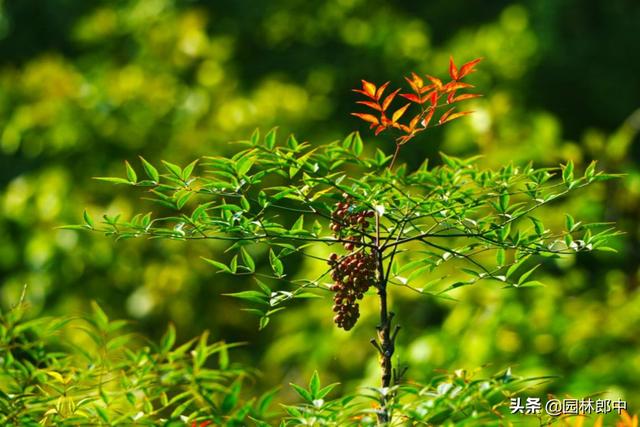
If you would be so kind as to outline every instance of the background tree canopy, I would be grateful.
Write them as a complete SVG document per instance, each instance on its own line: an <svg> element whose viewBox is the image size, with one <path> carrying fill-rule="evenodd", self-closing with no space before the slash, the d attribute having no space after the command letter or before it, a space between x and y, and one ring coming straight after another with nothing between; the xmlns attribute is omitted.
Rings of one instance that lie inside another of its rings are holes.
<svg viewBox="0 0 640 427"><path fill-rule="evenodd" d="M420 136L402 152L400 160L415 168L426 158L437 164L440 150L459 156L482 154L481 164L494 168L513 160L545 166L572 160L580 169L596 158L607 172L628 174L624 179L596 186L561 206L542 211L546 224L563 224L556 212L571 211L590 221L615 221L626 234L611 242L618 253L594 253L545 261L538 274L547 287L507 291L488 283L450 293L457 301L416 296L396 289L391 303L409 319L398 339L400 360L410 365L411 378L430 379L435 369L472 368L489 364L493 372L511 364L523 375L559 375L538 392L581 397L599 392L627 399L632 409L640 407L640 357L637 333L640 323L640 145L637 138L640 127L640 60L637 51L640 4L631 0L594 1L588 7L575 0L393 2L355 0L235 2L151 0L140 1L23 0L0 2L0 293L4 309L17 301L26 282L32 315L85 313L94 299L114 318L137 318L136 329L158 339L170 321L176 325L179 341L211 329L211 338L248 343L232 352L263 373L255 387L262 389L306 378L317 368L327 383L339 379L345 389L376 382L376 362L366 342L375 319L374 307L362 306L362 319L350 334L332 327L329 297L293 306L259 333L254 317L239 310L239 302L221 295L250 287L253 283L218 274L198 257L219 257L222 245L143 240L120 242L55 227L78 222L83 206L96 218L105 212L129 214L141 194L114 190L90 177L122 174L122 160L142 156L155 163L165 158L185 164L199 156L231 153L228 141L247 138L256 126L266 130L278 124L281 135L294 130L299 139L324 144L359 128L365 137L365 150L392 150L392 140L373 139L363 123L350 115L360 79L399 83L403 75L445 70L450 53L461 63L482 55L485 59L473 82L486 97L471 101L474 116ZM302 258L288 267L299 274L314 275Z"/></svg>

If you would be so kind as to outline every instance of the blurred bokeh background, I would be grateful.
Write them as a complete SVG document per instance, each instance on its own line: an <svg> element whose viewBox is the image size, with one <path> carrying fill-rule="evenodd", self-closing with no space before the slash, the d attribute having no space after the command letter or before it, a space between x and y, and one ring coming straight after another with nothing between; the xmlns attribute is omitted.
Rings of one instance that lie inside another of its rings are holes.
<svg viewBox="0 0 640 427"><path fill-rule="evenodd" d="M401 154L413 167L427 157L437 162L439 150L458 156L481 154L486 165L533 161L541 167L572 159L579 169L595 158L607 172L627 174L621 179L597 186L542 214L549 224L563 224L558 212L571 211L577 219L615 221L626 234L612 243L618 253L598 253L545 261L537 276L547 287L513 291L489 283L452 294L459 301L420 297L394 289L392 304L403 326L398 354L413 379L426 380L438 369L472 369L486 365L490 373L512 365L516 374L559 376L538 392L577 397L602 392L629 400L632 410L640 408L640 101L640 4L635 0L424 1L332 0L313 2L299 0L257 1L151 0L0 0L0 298L5 309L17 300L26 282L33 315L86 313L90 300L97 300L111 317L134 319L134 329L156 339L172 321L183 340L209 328L214 338L248 343L233 354L262 372L254 387L264 389L299 380L318 368L326 381L340 380L348 391L361 384L377 384L376 360L368 341L375 319L373 307L364 307L364 317L350 334L332 326L329 298L299 303L274 318L266 331L257 331L257 319L222 294L255 285L217 274L198 257L216 258L221 248L204 244L139 240L115 242L103 236L56 229L60 225L80 222L84 207L97 219L103 212L130 214L142 194L97 182L90 177L123 174L123 160L134 162L139 154L152 161L166 159L183 164L199 156L230 152L228 141L248 137L254 128L280 127L282 135L294 130L299 139L323 144L360 128L368 149L392 147L389 139L372 137L362 122L350 116L359 79L399 84L408 72L445 74L450 53L461 63L480 56L486 58L471 79L486 96L472 103L476 115L419 138ZM295 266L297 275L311 275L321 266L305 263Z"/></svg>

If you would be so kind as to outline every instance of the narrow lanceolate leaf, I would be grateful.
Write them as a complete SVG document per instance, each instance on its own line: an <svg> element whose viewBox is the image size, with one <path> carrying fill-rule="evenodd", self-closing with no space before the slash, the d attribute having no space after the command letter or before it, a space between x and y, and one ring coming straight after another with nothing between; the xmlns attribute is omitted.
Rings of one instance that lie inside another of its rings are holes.
<svg viewBox="0 0 640 427"><path fill-rule="evenodd" d="M436 109L432 107L427 113L421 122L422 127L427 128L434 114L435 110Z"/></svg>
<svg viewBox="0 0 640 427"><path fill-rule="evenodd" d="M442 81L438 78L433 76L427 75L427 77L432 83L435 87L436 89L441 90L443 86L443 85Z"/></svg>
<svg viewBox="0 0 640 427"><path fill-rule="evenodd" d="M88 210L84 210L83 215L85 221L88 226L92 228L94 227L94 222L93 220L87 211Z"/></svg>
<svg viewBox="0 0 640 427"><path fill-rule="evenodd" d="M461 79L465 77L467 75L471 73L477 71L473 68L484 58L478 58L473 60L466 63L460 67L458 74L458 78Z"/></svg>
<svg viewBox="0 0 640 427"><path fill-rule="evenodd" d="M381 111L383 109L378 103L370 101L357 101L356 103L364 105L376 110Z"/></svg>
<svg viewBox="0 0 640 427"><path fill-rule="evenodd" d="M396 89L396 90L387 96L384 100L382 104L382 110L385 111L389 106L393 100L400 90L401 89Z"/></svg>
<svg viewBox="0 0 640 427"><path fill-rule="evenodd" d="M562 176L565 183L569 183L573 181L573 174L574 166L572 161L569 161L566 165L563 170Z"/></svg>
<svg viewBox="0 0 640 427"><path fill-rule="evenodd" d="M448 117L450 116L453 111L454 111L455 107L453 107L451 108L441 116L438 122L440 125L446 122Z"/></svg>
<svg viewBox="0 0 640 427"><path fill-rule="evenodd" d="M130 183L136 183L137 181L137 175L134 169L133 169L128 161L125 161L126 171L127 176Z"/></svg>
<svg viewBox="0 0 640 427"><path fill-rule="evenodd" d="M441 123L439 124L443 124L452 121L456 119L472 113L474 112L472 111L463 111L465 112L460 112L449 115L443 122L441 118Z"/></svg>
<svg viewBox="0 0 640 427"><path fill-rule="evenodd" d="M162 162L166 169L175 177L179 179L181 179L182 173L182 169L178 166L174 164L167 161L162 160Z"/></svg>
<svg viewBox="0 0 640 427"><path fill-rule="evenodd" d="M251 272L255 271L255 263L253 259L249 254L244 248L240 249L241 256L243 260L244 263Z"/></svg>
<svg viewBox="0 0 640 427"><path fill-rule="evenodd" d="M451 99L450 103L453 103L466 100L475 98L483 96L480 94L462 94L457 96L456 96Z"/></svg>
<svg viewBox="0 0 640 427"><path fill-rule="evenodd" d="M268 300L266 296L262 293L257 291L243 291L235 293L226 293L222 295L245 300L260 304L269 305Z"/></svg>
<svg viewBox="0 0 640 427"><path fill-rule="evenodd" d="M402 117L407 109L410 105L410 103L407 103L402 107L395 111L392 116L392 122L395 123Z"/></svg>
<svg viewBox="0 0 640 427"><path fill-rule="evenodd" d="M373 115L369 114L361 113L351 113L351 115L353 115L363 120L378 126L379 122L378 118Z"/></svg>
<svg viewBox="0 0 640 427"><path fill-rule="evenodd" d="M283 276L284 268L282 262L276 255L272 248L271 250L270 248L269 257L270 264L274 273L279 277Z"/></svg>
<svg viewBox="0 0 640 427"><path fill-rule="evenodd" d="M198 162L198 160L195 160L186 166L182 172L182 173L181 177L183 181L187 181L190 177L194 169Z"/></svg>
<svg viewBox="0 0 640 427"><path fill-rule="evenodd" d="M446 84L442 89L443 92L447 93L452 92L463 89L471 88L475 87L473 85L466 83L457 81L453 81L451 82Z"/></svg>
<svg viewBox="0 0 640 427"><path fill-rule="evenodd" d="M142 157L140 155L140 159L142 163L143 167L144 170L148 177L155 182L159 182L159 174L156 168L150 163Z"/></svg>
<svg viewBox="0 0 640 427"><path fill-rule="evenodd" d="M449 67L449 73L452 80L458 80L459 76L458 70L455 64L452 56L450 56Z"/></svg>
<svg viewBox="0 0 640 427"><path fill-rule="evenodd" d="M132 183L128 180L123 178L113 177L95 177L94 179L102 181L107 182L118 184L130 184Z"/></svg>
<svg viewBox="0 0 640 427"><path fill-rule="evenodd" d="M379 100L390 83L391 82L386 82L386 83L379 87L376 92L375 95L375 99L378 100Z"/></svg>
<svg viewBox="0 0 640 427"><path fill-rule="evenodd" d="M210 259L202 257L203 260L212 265L216 267L221 271L228 272L226 273L231 273L232 271L228 266L223 263Z"/></svg>
<svg viewBox="0 0 640 427"><path fill-rule="evenodd" d="M422 100L422 98L415 94L408 93L406 94L401 94L399 95L411 101L416 103L421 104L425 101Z"/></svg>
<svg viewBox="0 0 640 427"><path fill-rule="evenodd" d="M372 83L365 80L361 80L364 93L368 96L372 98L375 98L376 92L376 86Z"/></svg>
<svg viewBox="0 0 640 427"><path fill-rule="evenodd" d="M270 150L274 148L276 141L277 132L277 128L272 128L265 136L264 143L265 141L265 146Z"/></svg>

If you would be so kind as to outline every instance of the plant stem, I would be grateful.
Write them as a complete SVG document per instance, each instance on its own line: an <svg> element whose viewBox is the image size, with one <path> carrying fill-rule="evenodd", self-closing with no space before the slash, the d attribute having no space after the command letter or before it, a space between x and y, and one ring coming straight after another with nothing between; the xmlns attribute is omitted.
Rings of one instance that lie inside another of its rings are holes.
<svg viewBox="0 0 640 427"><path fill-rule="evenodd" d="M391 162L388 167L389 170L393 170L392 169L397 159L399 152L401 148L401 144L397 143L396 144L396 148L392 159Z"/></svg>
<svg viewBox="0 0 640 427"><path fill-rule="evenodd" d="M392 384L393 378L393 366L392 359L394 352L394 343L398 328L391 334L391 324L394 314L388 311L387 294L387 283L383 263L383 253L379 250L380 246L379 230L380 226L379 214L376 213L376 232L377 236L376 243L377 267L378 271L377 287L380 304L380 322L377 328L377 341L372 338L372 342L378 350L380 354L381 380L381 385L384 390L380 400L381 407L378 416L378 421L380 425L385 425L391 421L391 413L389 405L392 395L388 389Z"/></svg>

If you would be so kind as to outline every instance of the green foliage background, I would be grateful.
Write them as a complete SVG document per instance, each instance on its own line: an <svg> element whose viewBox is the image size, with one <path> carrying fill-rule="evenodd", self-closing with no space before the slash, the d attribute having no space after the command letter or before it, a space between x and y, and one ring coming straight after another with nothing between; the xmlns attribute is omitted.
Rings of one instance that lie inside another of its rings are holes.
<svg viewBox="0 0 640 427"><path fill-rule="evenodd" d="M128 1L0 0L0 293L3 309L17 301L26 282L32 316L87 313L93 299L112 317L137 319L135 329L157 339L173 321L181 341L211 329L212 339L248 343L232 353L263 373L254 387L262 390L291 382L303 383L316 368L327 382L339 380L346 389L377 383L376 359L368 342L375 319L374 304L363 306L363 318L350 334L333 327L329 298L297 304L274 318L266 331L258 332L256 319L224 294L255 285L218 274L198 256L221 257L220 245L141 240L120 242L54 227L79 222L84 205L96 219L106 212L129 214L141 194L114 190L90 177L122 175L124 158L133 163L139 153L154 163L164 158L184 165L198 156L230 152L229 140L247 138L253 129L279 125L281 135L294 131L299 139L323 144L360 128L368 150L392 150L392 140L372 137L362 122L350 116L359 79L400 84L408 72L445 74L450 53L460 63L482 55L485 59L473 80L484 97L472 103L475 115L418 138L403 150L401 160L415 167L426 157L437 163L439 150L458 156L481 154L487 167L532 160L541 167L572 159L580 170L594 158L610 173L626 173L627 177L598 186L542 214L549 224L565 222L556 212L570 211L587 220L615 221L626 234L612 243L619 253L597 253L546 261L537 274L547 287L506 291L490 283L452 293L457 302L415 296L401 288L392 290L392 304L404 328L399 338L399 361L410 364L409 377L425 381L438 369L474 368L488 364L490 373L511 365L521 375L559 375L538 392L577 397L603 392L629 400L631 410L640 408L640 357L638 335L640 324L640 147L637 135L640 128L640 60L637 54L640 5L631 0L580 2L576 0L384 2L359 0L235 2L160 0ZM319 267L300 259L296 274L314 276Z"/></svg>

